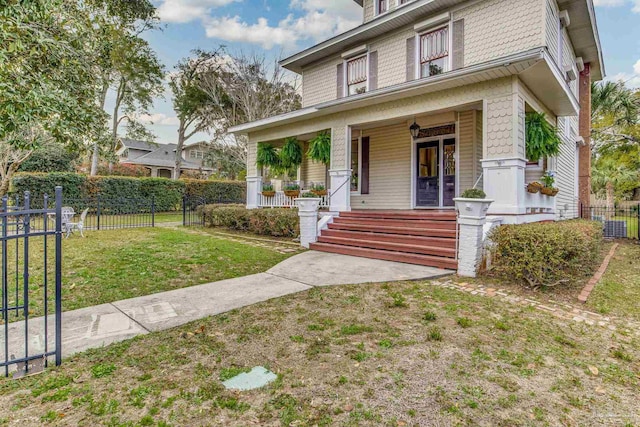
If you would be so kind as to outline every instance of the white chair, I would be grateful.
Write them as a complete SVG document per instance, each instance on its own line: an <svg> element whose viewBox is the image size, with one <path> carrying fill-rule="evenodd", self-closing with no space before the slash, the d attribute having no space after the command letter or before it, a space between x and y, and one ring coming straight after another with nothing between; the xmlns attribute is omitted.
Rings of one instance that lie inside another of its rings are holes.
<svg viewBox="0 0 640 427"><path fill-rule="evenodd" d="M80 233L83 238L85 237L83 233L84 225L85 220L89 210L89 208L86 208L82 213L78 222L70 222L70 221L66 223L66 237L68 238L73 231L75 229L79 230Z"/></svg>

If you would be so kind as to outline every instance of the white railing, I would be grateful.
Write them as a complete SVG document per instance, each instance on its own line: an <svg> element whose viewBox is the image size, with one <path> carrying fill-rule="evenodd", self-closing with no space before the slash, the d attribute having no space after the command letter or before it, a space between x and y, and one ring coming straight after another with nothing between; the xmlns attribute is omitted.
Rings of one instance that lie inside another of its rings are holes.
<svg viewBox="0 0 640 427"><path fill-rule="evenodd" d="M295 197L290 197L285 195L283 191L277 191L275 195L270 197L265 196L261 193L258 194L258 206L262 208L291 208L295 207ZM328 208L330 204L330 199L329 194L325 196L321 196L320 208ZM303 191L300 193L305 193L309 191Z"/></svg>

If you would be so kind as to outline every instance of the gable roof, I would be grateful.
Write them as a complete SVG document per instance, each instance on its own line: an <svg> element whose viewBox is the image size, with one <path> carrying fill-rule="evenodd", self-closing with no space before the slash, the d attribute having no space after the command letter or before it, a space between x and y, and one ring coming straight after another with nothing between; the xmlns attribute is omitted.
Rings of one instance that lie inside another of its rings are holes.
<svg viewBox="0 0 640 427"><path fill-rule="evenodd" d="M156 150L160 144L151 142L130 139L128 138L120 138L122 145L126 148L141 150L150 152Z"/></svg>
<svg viewBox="0 0 640 427"><path fill-rule="evenodd" d="M395 30L405 25L409 25L421 18L461 4L469 0L415 0L396 9L381 15L359 26L306 49L280 61L280 66L297 73L301 73L304 67L329 56L340 53L355 45L363 44L374 38ZM604 62L598 32L593 0L558 0L560 8L568 10L572 21L568 29L577 56L582 57L585 63L591 63L592 80L601 80L605 75ZM363 2L355 0L359 5Z"/></svg>
<svg viewBox="0 0 640 427"><path fill-rule="evenodd" d="M177 145L175 144L157 144L154 150L142 156L124 161L122 163L127 163L170 168L175 167L175 156ZM199 165L188 160L183 159L180 166L184 169L210 169L210 168Z"/></svg>

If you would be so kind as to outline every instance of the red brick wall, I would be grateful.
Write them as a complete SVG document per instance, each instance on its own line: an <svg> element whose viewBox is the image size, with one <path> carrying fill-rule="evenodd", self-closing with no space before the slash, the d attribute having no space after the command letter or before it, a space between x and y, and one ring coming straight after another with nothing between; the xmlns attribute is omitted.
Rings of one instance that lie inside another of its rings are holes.
<svg viewBox="0 0 640 427"><path fill-rule="evenodd" d="M591 184L591 155L590 146L591 124L591 85L590 64L585 64L585 69L580 73L579 88L580 107L579 124L579 133L583 138L586 144L579 149L579 199L583 208L583 217L588 218L590 202Z"/></svg>

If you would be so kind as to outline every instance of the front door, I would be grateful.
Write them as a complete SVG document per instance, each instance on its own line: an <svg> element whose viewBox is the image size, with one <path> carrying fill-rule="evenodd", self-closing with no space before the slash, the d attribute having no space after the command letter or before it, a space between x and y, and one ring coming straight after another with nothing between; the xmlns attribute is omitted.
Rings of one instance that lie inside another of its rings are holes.
<svg viewBox="0 0 640 427"><path fill-rule="evenodd" d="M442 152L443 162L443 171L442 175L443 185L443 207L450 207L455 206L454 199L456 195L456 172L455 143L455 139L444 139Z"/></svg>
<svg viewBox="0 0 640 427"><path fill-rule="evenodd" d="M440 159L439 140L417 144L417 160L416 205L420 207L439 207L439 179Z"/></svg>

